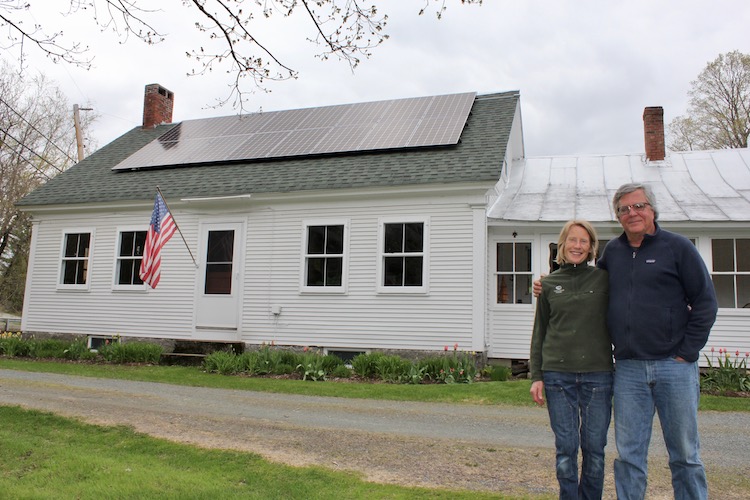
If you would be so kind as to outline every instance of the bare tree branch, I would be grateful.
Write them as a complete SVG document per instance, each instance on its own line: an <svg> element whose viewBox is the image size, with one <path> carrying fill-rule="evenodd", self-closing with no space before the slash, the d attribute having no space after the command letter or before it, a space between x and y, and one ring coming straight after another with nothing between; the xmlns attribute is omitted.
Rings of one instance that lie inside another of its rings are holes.
<svg viewBox="0 0 750 500"><path fill-rule="evenodd" d="M362 0L181 0L182 7L199 16L202 21L194 22L194 28L205 36L185 51L186 56L198 64L187 74L201 75L221 69L234 76L228 97L219 101L219 107L233 99L233 106L242 109L246 94L256 90L267 91L266 83L298 78L298 73L277 55L277 51L257 38L257 23L276 15L291 18L299 8L308 22L309 34L301 33L302 39L321 47L316 57L326 60L334 56L347 63L352 71L390 36L385 32L389 16L380 13L376 5L365 6ZM144 0L69 0L66 16L87 15L104 31L114 32L124 44L132 36L147 44L156 44L168 37L156 24L159 19L185 17L176 12L165 13L161 8L144 7ZM0 0L0 29L5 28L9 46L20 50L19 60L24 61L27 49L23 42L28 41L54 60L89 68L92 62L88 47L82 47L79 43L63 44L61 30L48 36L43 27L35 24L33 29L27 29L17 20L33 6L20 0ZM424 4L418 14L424 13L431 5L436 5L437 17L441 18L446 9L447 0L423 0ZM461 4L481 4L483 0L460 0ZM245 78L250 78L252 85L249 89L242 83Z"/></svg>

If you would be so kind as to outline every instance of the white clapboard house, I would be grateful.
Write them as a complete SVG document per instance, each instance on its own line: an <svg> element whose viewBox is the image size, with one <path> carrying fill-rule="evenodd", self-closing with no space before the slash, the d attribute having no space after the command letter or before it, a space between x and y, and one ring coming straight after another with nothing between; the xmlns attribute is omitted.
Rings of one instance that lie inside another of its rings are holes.
<svg viewBox="0 0 750 500"><path fill-rule="evenodd" d="M28 333L126 337L319 347L329 351L440 352L446 348L473 351L492 359L527 359L535 302L530 293L531 279L549 271L550 253L562 223L575 216L592 220L606 240L620 233L608 201L616 188L626 181L650 182L658 195L662 226L692 237L712 271L722 307L709 346L750 351L750 238L750 152L734 150L664 154L661 125L661 158L653 154L525 158L518 91L483 95L465 93L172 122L173 93L158 85L147 85L143 123L25 197L18 205L34 217L22 329ZM162 250L161 280L155 289L141 283L138 272L157 185L162 191L180 230Z"/></svg>

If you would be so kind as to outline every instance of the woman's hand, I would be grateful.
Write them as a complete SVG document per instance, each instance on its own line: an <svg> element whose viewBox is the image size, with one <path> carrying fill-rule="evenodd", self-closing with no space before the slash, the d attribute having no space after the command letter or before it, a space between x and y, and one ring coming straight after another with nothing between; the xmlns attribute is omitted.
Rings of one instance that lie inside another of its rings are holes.
<svg viewBox="0 0 750 500"><path fill-rule="evenodd" d="M545 402L544 397L544 381L536 381L532 383L530 391L533 400L540 406L544 406Z"/></svg>

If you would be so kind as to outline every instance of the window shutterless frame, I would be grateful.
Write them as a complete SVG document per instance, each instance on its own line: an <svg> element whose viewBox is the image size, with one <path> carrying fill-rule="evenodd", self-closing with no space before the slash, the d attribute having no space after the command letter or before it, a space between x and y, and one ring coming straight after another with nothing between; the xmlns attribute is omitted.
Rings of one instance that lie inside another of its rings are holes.
<svg viewBox="0 0 750 500"><path fill-rule="evenodd" d="M62 290L75 290L84 291L89 289L91 279L92 259L95 237L95 231L91 228L73 228L64 230L61 234L60 265L58 278L57 289Z"/></svg>
<svg viewBox="0 0 750 500"><path fill-rule="evenodd" d="M711 275L720 308L750 309L750 238L712 238L711 243Z"/></svg>
<svg viewBox="0 0 750 500"><path fill-rule="evenodd" d="M141 291L147 289L146 288L139 276L147 232L147 228L140 226L117 227L114 261L113 278L113 290Z"/></svg>
<svg viewBox="0 0 750 500"><path fill-rule="evenodd" d="M406 216L401 218L384 218L379 221L378 252L377 273L378 284L377 289L379 293L392 293L421 294L428 293L429 287L429 257L430 227L429 218L414 216L410 217Z"/></svg>
<svg viewBox="0 0 750 500"><path fill-rule="evenodd" d="M346 293L347 289L349 258L349 243L350 221L346 219L312 219L303 221L301 240L300 291L304 293Z"/></svg>

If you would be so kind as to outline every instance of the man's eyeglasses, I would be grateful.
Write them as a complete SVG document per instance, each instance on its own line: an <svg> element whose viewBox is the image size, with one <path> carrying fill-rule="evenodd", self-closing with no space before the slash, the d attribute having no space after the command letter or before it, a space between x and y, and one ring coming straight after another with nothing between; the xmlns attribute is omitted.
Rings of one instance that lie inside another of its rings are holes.
<svg viewBox="0 0 750 500"><path fill-rule="evenodd" d="M625 205L617 207L617 214L621 216L629 214L632 208L636 213L640 213L645 210L647 206L651 206L650 203L643 202L641 203L637 203L630 205Z"/></svg>

